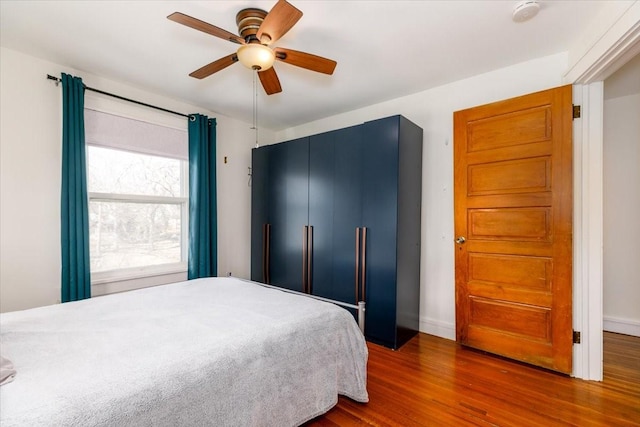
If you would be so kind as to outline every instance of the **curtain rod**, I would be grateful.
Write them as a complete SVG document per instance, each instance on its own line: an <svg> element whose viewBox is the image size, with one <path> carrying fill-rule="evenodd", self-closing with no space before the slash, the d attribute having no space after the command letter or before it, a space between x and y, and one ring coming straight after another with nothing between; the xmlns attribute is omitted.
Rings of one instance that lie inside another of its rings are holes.
<svg viewBox="0 0 640 427"><path fill-rule="evenodd" d="M84 85L84 89L105 95L136 104L144 106L169 113L180 116L190 118L191 120L191 116L189 115L174 111L135 100L118 95L93 88ZM62 81L60 78L47 74L47 79L56 81L56 85Z"/></svg>

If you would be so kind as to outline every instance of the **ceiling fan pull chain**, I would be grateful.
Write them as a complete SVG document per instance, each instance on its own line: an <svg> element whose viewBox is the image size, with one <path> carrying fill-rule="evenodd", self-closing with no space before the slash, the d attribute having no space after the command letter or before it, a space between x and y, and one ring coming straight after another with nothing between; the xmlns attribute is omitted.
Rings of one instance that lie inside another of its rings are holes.
<svg viewBox="0 0 640 427"><path fill-rule="evenodd" d="M258 117L257 94L257 76L258 70L254 70L253 81L253 90L254 94L253 101L253 128L255 131L255 143L256 143L255 147L257 148L259 147L258 136Z"/></svg>

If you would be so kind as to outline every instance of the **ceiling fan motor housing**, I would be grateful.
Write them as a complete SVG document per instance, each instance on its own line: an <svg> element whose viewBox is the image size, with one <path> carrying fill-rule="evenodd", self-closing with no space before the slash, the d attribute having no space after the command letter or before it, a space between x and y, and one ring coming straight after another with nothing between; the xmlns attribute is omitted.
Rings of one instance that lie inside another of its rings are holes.
<svg viewBox="0 0 640 427"><path fill-rule="evenodd" d="M256 35L263 21L267 14L267 12L261 9L253 8L247 8L238 12L236 16L236 23L238 26L239 35L244 38L247 43L254 41L258 41Z"/></svg>

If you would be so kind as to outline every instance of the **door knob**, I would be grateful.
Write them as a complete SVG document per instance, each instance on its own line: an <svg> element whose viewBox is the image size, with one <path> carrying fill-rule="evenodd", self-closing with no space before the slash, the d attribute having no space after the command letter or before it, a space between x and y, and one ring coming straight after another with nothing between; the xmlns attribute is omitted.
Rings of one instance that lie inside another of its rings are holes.
<svg viewBox="0 0 640 427"><path fill-rule="evenodd" d="M465 243L466 240L464 236L459 236L456 240L455 239L456 243L461 244Z"/></svg>

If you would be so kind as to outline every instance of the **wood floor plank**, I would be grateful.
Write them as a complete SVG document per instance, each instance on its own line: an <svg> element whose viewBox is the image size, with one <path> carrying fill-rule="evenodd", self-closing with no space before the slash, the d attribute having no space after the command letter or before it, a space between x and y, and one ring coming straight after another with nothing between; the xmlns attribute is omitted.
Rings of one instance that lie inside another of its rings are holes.
<svg viewBox="0 0 640 427"><path fill-rule="evenodd" d="M334 426L417 426L617 426L640 426L640 338L610 333L604 333L604 382L585 381L463 347L452 341L420 333L396 352L374 344L369 344L368 381L369 403L361 404L341 396L337 405L328 413L305 424L305 427Z"/></svg>

